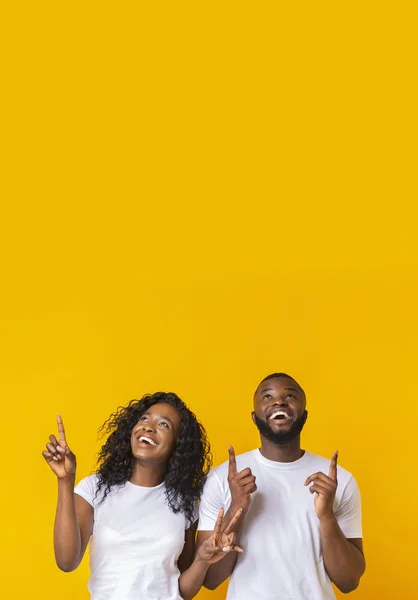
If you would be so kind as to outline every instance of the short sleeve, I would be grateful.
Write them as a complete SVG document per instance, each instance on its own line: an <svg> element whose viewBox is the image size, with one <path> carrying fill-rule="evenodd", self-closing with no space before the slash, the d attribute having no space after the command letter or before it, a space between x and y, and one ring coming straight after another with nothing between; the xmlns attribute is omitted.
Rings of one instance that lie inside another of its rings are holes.
<svg viewBox="0 0 418 600"><path fill-rule="evenodd" d="M362 524L361 501L359 488L355 479L351 476L344 490L339 504L335 512L338 524L344 535L347 539L354 538L362 538Z"/></svg>
<svg viewBox="0 0 418 600"><path fill-rule="evenodd" d="M191 516L191 519L186 518L185 521L185 528L186 530L194 527L192 526L195 525L198 520L199 516L199 506L198 502L195 502L193 508L193 512Z"/></svg>
<svg viewBox="0 0 418 600"><path fill-rule="evenodd" d="M95 500L97 485L97 476L93 475L90 475L79 482L75 487L74 492L85 499L93 508L96 503L96 498Z"/></svg>
<svg viewBox="0 0 418 600"><path fill-rule="evenodd" d="M203 491L200 503L198 529L204 531L214 529L218 514L220 509L224 507L226 511L225 500L221 482L216 472L212 471L209 475Z"/></svg>
<svg viewBox="0 0 418 600"><path fill-rule="evenodd" d="M195 523L199 518L199 503L195 501L194 506L193 519L193 523Z"/></svg>

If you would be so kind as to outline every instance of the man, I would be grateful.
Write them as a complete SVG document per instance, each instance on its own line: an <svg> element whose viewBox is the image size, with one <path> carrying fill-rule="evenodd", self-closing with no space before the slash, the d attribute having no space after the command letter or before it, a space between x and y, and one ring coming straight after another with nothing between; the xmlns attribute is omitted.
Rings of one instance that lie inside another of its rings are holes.
<svg viewBox="0 0 418 600"><path fill-rule="evenodd" d="M235 530L240 538L236 541L245 551L241 554L231 553L222 560L209 568L204 585L213 590L231 574L227 600L335 600L331 581L345 594L356 588L365 569L362 542L360 494L356 482L350 473L338 466L337 481L337 451L329 461L301 449L300 434L307 418L305 392L293 378L283 373L275 373L262 380L255 393L252 417L261 434L261 447L236 457L231 447L229 461L212 470L205 487L200 507L198 545L212 534L219 509L223 506L226 512L225 519L230 520L240 508L242 513Z"/></svg>

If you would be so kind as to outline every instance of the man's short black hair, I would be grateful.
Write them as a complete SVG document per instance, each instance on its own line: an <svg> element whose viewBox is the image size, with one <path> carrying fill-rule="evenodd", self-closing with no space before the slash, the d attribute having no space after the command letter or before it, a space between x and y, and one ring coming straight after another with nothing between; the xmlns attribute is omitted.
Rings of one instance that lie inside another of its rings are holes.
<svg viewBox="0 0 418 600"><path fill-rule="evenodd" d="M286 378L291 380L295 382L302 391L306 400L306 396L305 392L302 387L294 378L287 374L282 372L277 372L279 373L273 373L265 377L260 383L258 387L264 382L267 380L277 378Z"/></svg>
<svg viewBox="0 0 418 600"><path fill-rule="evenodd" d="M298 383L294 378L289 375L285 373L279 372L281 373L273 373L265 377L260 383L260 384L267 380L275 378L287 378L292 380Z"/></svg>

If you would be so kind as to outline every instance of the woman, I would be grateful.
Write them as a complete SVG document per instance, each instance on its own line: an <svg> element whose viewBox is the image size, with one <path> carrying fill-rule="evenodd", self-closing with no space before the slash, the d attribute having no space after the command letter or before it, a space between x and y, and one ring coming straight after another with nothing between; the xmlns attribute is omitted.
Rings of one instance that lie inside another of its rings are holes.
<svg viewBox="0 0 418 600"><path fill-rule="evenodd" d="M179 397L172 393L158 392L133 401L126 407L120 407L101 428L109 434L100 452L97 472L81 481L75 488L76 460L66 441L62 418L58 416L58 440L52 435L43 456L58 479L58 500L54 530L54 548L57 565L65 572L77 569L92 536L90 559L91 575L89 585L92 600L175 600L193 598L200 589L209 566L231 551L242 551L235 543L234 534L229 532L240 515L239 511L226 529L222 529L222 510L212 535L194 557L194 542L197 518L196 503L200 497L210 464L210 451L204 428Z"/></svg>

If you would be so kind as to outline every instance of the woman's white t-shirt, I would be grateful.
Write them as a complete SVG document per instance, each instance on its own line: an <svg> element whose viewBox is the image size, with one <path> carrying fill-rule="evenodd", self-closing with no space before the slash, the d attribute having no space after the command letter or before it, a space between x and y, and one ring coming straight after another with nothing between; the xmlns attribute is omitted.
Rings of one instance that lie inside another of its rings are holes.
<svg viewBox="0 0 418 600"><path fill-rule="evenodd" d="M91 576L88 585L92 600L182 600L179 591L179 572L177 561L183 549L185 537L185 530L191 526L184 513L174 513L167 503L164 483L155 487L141 487L128 482L123 486L113 487L102 503L103 487L96 498L97 476L91 475L82 480L75 488L75 492L86 500L94 508L94 524L90 550L90 564Z"/></svg>

